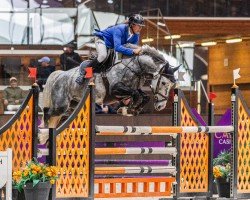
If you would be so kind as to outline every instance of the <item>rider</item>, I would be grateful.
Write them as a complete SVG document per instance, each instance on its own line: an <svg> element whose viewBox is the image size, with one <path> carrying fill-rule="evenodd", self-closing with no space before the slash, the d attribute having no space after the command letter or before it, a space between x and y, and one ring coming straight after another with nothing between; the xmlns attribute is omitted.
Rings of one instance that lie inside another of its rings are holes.
<svg viewBox="0 0 250 200"><path fill-rule="evenodd" d="M128 48L124 46L125 44L129 43L137 45L139 41L139 34L141 30L144 25L144 20L142 16L138 14L133 14L135 15L130 16L128 20L128 22L109 27L106 29L102 31L97 30L94 34L96 36L95 39L96 50L98 55L97 58L93 59L86 67L91 67L94 69L98 68L98 67L108 56L108 49L114 49L115 51L127 56L138 55L141 51L141 47L138 46L138 47L134 49ZM80 76L75 80L79 84L83 84L84 77L85 73L85 70L80 67Z"/></svg>

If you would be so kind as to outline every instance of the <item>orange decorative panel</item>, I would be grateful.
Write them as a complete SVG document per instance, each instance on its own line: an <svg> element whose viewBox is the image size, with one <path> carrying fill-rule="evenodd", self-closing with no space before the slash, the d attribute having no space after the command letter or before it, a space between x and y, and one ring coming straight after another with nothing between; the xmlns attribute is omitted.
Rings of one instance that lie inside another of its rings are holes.
<svg viewBox="0 0 250 200"><path fill-rule="evenodd" d="M56 139L56 149L57 155L56 162L59 169L60 176L56 184L56 198L79 197L88 197L89 189L89 147L90 125L90 112L91 108L90 99L90 94L86 100L85 104L75 118L71 123L68 128L59 134Z"/></svg>
<svg viewBox="0 0 250 200"><path fill-rule="evenodd" d="M153 197L162 196L166 197L171 195L172 184L175 180L175 178L171 177L150 177L142 178L144 177L140 178L111 178L99 179L95 179L95 198L108 198L106 199L112 198L133 197Z"/></svg>
<svg viewBox="0 0 250 200"><path fill-rule="evenodd" d="M240 98L239 97L238 104L238 168L237 187L238 193L250 193L250 164L250 125L249 121L250 119L248 110L249 109L244 106L243 105Z"/></svg>
<svg viewBox="0 0 250 200"><path fill-rule="evenodd" d="M182 133L180 141L180 193L197 192L208 192L208 167L209 145L209 137L204 133ZM181 101L181 126L198 126L192 116L182 100Z"/></svg>
<svg viewBox="0 0 250 200"><path fill-rule="evenodd" d="M11 126L11 127L2 134L0 136L0 151L4 151L8 148L12 148L13 154L13 169L14 171L20 169L26 162L32 158L32 128L33 122L32 124L33 104L33 97L32 95L29 101L28 100L28 105L17 119Z"/></svg>

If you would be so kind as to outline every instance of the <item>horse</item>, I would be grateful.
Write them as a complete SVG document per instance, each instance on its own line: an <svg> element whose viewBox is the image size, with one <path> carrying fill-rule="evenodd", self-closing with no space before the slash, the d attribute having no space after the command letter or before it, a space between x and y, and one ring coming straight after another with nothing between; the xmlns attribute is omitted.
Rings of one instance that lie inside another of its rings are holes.
<svg viewBox="0 0 250 200"><path fill-rule="evenodd" d="M159 111L166 107L170 89L175 85L174 73L178 68L171 69L169 73L168 63L160 53L154 48L147 45L143 45L141 54L136 56L124 58L119 62L115 63L108 71L99 74L95 74L94 83L95 81L96 99L96 103L101 104L105 103L105 97L110 96L114 99L121 100L127 98L132 98L131 102L129 106L132 110L132 114L138 114L149 100L148 96L144 93L141 89L145 82L147 74L152 76L151 83L151 90L154 95L154 108ZM44 101L44 122L46 127L56 128L59 122L64 113L66 113L70 106L71 100L80 101L84 89L84 85L78 85L75 81L79 74L80 66L67 71L63 71L59 70L52 73L48 78L43 91ZM104 75L109 85L109 89L106 88L104 82ZM87 65L88 61L84 61L81 65Z"/></svg>

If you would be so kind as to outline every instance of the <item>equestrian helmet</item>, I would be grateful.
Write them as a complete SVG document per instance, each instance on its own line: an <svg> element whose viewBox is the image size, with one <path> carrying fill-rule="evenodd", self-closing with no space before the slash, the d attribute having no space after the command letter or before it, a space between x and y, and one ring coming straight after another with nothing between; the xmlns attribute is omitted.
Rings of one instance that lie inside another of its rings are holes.
<svg viewBox="0 0 250 200"><path fill-rule="evenodd" d="M135 14L129 17L129 23L128 21L129 25L135 24L141 26L145 26L143 17L139 14Z"/></svg>

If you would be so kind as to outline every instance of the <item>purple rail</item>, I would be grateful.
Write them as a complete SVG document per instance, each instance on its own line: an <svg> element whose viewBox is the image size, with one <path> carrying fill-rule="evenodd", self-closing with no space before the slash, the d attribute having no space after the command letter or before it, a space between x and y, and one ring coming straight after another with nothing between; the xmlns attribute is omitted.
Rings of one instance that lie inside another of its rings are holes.
<svg viewBox="0 0 250 200"><path fill-rule="evenodd" d="M133 142L97 142L95 143L95 147L99 148L104 147L165 147L166 145L166 143L161 141L146 142L142 141L144 142L131 141Z"/></svg>

